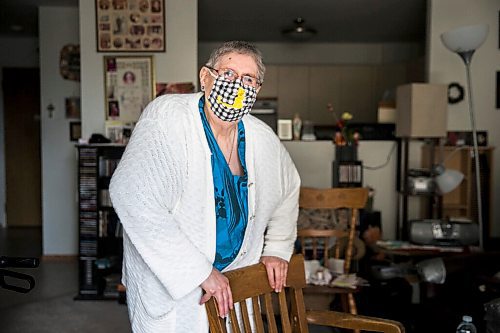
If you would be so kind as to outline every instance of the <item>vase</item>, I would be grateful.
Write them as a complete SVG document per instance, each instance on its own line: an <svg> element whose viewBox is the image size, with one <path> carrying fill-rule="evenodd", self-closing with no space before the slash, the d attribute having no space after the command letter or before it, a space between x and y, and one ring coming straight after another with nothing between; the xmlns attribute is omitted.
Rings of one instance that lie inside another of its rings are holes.
<svg viewBox="0 0 500 333"><path fill-rule="evenodd" d="M302 121L299 115L300 114L295 114L295 115L292 122L293 134L293 140L300 140L301 138Z"/></svg>
<svg viewBox="0 0 500 333"><path fill-rule="evenodd" d="M355 145L345 145L341 146L339 145L335 145L335 160L338 161L356 161L358 160L357 155L357 146Z"/></svg>

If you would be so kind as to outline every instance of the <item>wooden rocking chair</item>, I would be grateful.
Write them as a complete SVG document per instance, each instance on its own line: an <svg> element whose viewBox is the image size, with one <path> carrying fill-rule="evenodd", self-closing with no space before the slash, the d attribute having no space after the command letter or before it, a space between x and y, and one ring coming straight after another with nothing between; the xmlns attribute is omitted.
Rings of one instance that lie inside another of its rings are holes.
<svg viewBox="0 0 500 333"><path fill-rule="evenodd" d="M328 267L330 257L337 259L342 259L344 262L343 272L350 273L355 238L356 225L359 218L359 209L364 208L368 198L368 189L364 188L335 188L319 189L302 187L300 191L299 207L309 209L347 209L348 213L347 230L330 229L326 230L312 229L298 229L298 239L301 245L301 252L306 258L306 244L309 240L311 248L309 259L315 259L323 261L323 266ZM358 292L358 289L337 288L322 286L310 286L304 291L308 295L312 294L328 296L332 299L336 294L340 296L344 311L353 314L357 314L357 309L353 293ZM347 240L345 249L342 256L339 246L342 239ZM335 245L330 256L329 245L331 239L335 240Z"/></svg>

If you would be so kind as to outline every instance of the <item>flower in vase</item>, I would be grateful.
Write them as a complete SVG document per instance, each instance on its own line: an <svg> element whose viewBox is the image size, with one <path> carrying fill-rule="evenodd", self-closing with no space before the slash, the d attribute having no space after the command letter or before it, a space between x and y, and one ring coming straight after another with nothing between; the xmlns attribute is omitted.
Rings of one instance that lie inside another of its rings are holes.
<svg viewBox="0 0 500 333"><path fill-rule="evenodd" d="M354 129L348 127L348 122L353 119L353 115L348 112L344 112L339 118L336 114L333 109L333 105L329 102L327 105L327 110L333 114L335 120L336 130L333 140L335 145L343 146L346 145L357 145L360 138L360 134Z"/></svg>

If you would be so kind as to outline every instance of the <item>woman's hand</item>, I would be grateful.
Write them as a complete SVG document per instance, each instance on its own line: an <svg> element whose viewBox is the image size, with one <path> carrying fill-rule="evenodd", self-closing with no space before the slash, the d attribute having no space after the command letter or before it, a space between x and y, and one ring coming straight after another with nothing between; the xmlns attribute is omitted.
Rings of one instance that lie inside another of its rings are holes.
<svg viewBox="0 0 500 333"><path fill-rule="evenodd" d="M212 271L208 277L201 285L201 287L205 292L200 301L200 304L203 304L209 300L212 296L216 298L219 312L219 316L223 318L227 316L230 309L233 309L233 302L232 295L228 279L221 273L217 269L213 268Z"/></svg>
<svg viewBox="0 0 500 333"><path fill-rule="evenodd" d="M288 262L278 257L270 256L261 256L260 262L264 264L266 268L270 286L277 292L281 292L282 288L286 285L286 281L288 266Z"/></svg>

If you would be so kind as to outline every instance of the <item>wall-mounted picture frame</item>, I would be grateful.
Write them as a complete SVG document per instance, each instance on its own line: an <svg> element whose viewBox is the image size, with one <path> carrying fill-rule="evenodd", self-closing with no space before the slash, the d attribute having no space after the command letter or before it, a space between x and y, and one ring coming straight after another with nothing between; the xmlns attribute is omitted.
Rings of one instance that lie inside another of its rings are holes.
<svg viewBox="0 0 500 333"><path fill-rule="evenodd" d="M106 120L116 120L124 122L136 122L145 106L154 98L154 69L153 56L104 56L104 63L105 87L105 104Z"/></svg>
<svg viewBox="0 0 500 333"><path fill-rule="evenodd" d="M81 112L80 108L81 104L80 101L80 97L69 97L65 98L65 115L67 119L81 119Z"/></svg>
<svg viewBox="0 0 500 333"><path fill-rule="evenodd" d="M166 48L165 43L165 0L95 0L96 16L97 52L164 52Z"/></svg>
<svg viewBox="0 0 500 333"><path fill-rule="evenodd" d="M81 122L79 121L77 122L71 122L69 123L70 129L70 141L78 141L81 137Z"/></svg>
<svg viewBox="0 0 500 333"><path fill-rule="evenodd" d="M496 74L496 109L500 109L500 71L497 71Z"/></svg>
<svg viewBox="0 0 500 333"><path fill-rule="evenodd" d="M68 44L63 47L60 52L60 73L63 78L67 80L80 81L80 45Z"/></svg>

